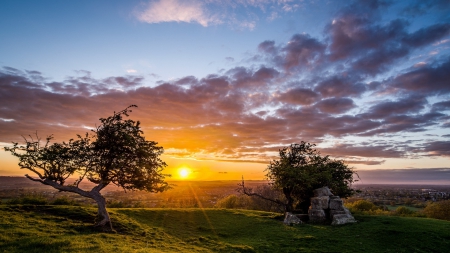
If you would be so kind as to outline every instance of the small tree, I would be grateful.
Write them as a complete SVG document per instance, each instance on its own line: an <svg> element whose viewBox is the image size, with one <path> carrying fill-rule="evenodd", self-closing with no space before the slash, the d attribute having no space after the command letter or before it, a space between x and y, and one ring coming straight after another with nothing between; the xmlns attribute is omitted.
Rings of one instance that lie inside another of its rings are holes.
<svg viewBox="0 0 450 253"><path fill-rule="evenodd" d="M267 172L266 177L270 182L269 184L276 190L282 191L285 197L285 200L266 198L268 197L253 192L244 186L244 182L241 184L243 192L248 195L257 196L284 206L287 213L293 211L295 206L306 212L310 204L310 199L313 195L313 190L321 187L328 186L334 194L344 198L352 195L355 191L351 188L351 184L356 181L353 178L354 171L350 168L341 160L333 160L327 156L321 156L319 152L314 148L315 144L306 143L302 141L300 144L292 144L288 147L279 150L280 159L271 161L266 170Z"/></svg>
<svg viewBox="0 0 450 253"><path fill-rule="evenodd" d="M28 179L51 186L60 191L73 192L96 201L98 208L98 217L95 225L104 231L112 231L112 224L106 208L106 202L100 191L112 183L126 190L143 190L151 192L161 192L169 188L168 183L164 181L165 177L170 175L161 174L166 164L159 157L163 152L163 148L158 146L156 142L146 140L140 127L140 122L129 119L124 119L135 105L131 106L106 118L100 118L101 124L90 135L86 132L85 136L78 135L76 140L71 139L67 142L50 144L52 136L47 137L44 145L36 134L36 138L25 139L25 145L20 147L18 143L14 143L13 147L5 147L6 151L19 158L19 165L21 169L27 169L34 173L37 178L25 175ZM82 189L78 186L85 178L96 185L89 191ZM66 184L67 179L75 175L79 175L73 184Z"/></svg>

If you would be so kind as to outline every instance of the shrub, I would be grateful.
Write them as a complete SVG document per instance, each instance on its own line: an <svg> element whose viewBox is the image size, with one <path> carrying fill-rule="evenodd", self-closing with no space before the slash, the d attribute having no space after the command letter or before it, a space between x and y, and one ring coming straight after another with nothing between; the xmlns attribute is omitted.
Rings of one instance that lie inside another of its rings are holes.
<svg viewBox="0 0 450 253"><path fill-rule="evenodd" d="M445 201L441 201L433 203L428 204L423 211L427 217L432 218L446 220L450 220L450 200L443 200Z"/></svg>
<svg viewBox="0 0 450 253"><path fill-rule="evenodd" d="M394 212L394 215L403 216L412 216L417 212L415 212L408 208L404 206L402 206L398 207Z"/></svg>
<svg viewBox="0 0 450 253"><path fill-rule="evenodd" d="M370 211L374 211L379 209L381 209L371 202L366 200L357 200L359 201L354 201L356 202L346 204L346 207L352 212L357 212Z"/></svg>

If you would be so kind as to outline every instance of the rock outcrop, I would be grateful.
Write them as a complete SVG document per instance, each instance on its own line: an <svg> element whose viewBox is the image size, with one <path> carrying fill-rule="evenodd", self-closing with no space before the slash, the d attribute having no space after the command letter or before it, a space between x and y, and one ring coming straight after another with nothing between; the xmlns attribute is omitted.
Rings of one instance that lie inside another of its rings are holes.
<svg viewBox="0 0 450 253"><path fill-rule="evenodd" d="M344 207L342 199L339 198L339 196L334 196L328 187L323 187L313 191L315 196L311 200L311 205L308 212L309 220L311 222L324 223L329 222L333 225L339 225L356 222L356 221L348 209Z"/></svg>

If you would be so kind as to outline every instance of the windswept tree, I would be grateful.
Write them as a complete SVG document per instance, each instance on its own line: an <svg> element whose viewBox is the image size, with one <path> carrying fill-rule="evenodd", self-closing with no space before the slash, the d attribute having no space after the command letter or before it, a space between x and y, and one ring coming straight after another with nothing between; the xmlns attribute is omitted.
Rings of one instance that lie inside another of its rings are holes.
<svg viewBox="0 0 450 253"><path fill-rule="evenodd" d="M354 171L350 168L341 160L334 160L327 156L321 156L319 152L314 148L315 144L306 143L302 141L300 144L292 144L288 147L279 150L279 159L271 161L266 170L267 172L266 176L273 189L281 191L285 198L283 199L274 199L258 193L254 192L250 189L245 187L243 180L241 184L241 191L245 194L252 196L257 196L284 206L286 212L291 212L296 207L306 213L310 204L310 198L313 197L313 190L321 187L328 186L334 194L344 198L352 195L355 191L351 188L351 184L356 181L353 177Z"/></svg>
<svg viewBox="0 0 450 253"><path fill-rule="evenodd" d="M87 132L84 136L78 135L76 140L72 139L67 142L49 144L53 137L49 135L44 142L36 134L36 138L24 138L26 144L22 145L16 143L11 147L5 147L6 151L19 158L19 165L21 169L26 169L34 173L34 176L24 175L31 180L51 186L60 191L72 192L96 201L98 208L98 216L95 225L104 231L112 231L112 224L106 208L106 201L100 191L112 183L126 190L143 190L151 192L161 192L169 188L168 183L164 181L165 177L170 175L163 174L162 171L166 165L160 158L164 148L157 146L156 142L146 140L140 127L140 122L129 119L124 119L135 105L132 105L106 118L100 118L101 124L89 134ZM83 190L79 186L84 179L96 185L90 190ZM70 184L66 183L69 177L76 177L75 183Z"/></svg>

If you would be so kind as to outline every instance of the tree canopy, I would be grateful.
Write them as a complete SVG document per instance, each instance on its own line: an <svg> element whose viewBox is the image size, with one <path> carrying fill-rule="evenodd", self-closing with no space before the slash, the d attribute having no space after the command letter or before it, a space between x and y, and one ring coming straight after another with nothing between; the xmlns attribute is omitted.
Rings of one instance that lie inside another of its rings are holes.
<svg viewBox="0 0 450 253"><path fill-rule="evenodd" d="M293 211L295 207L301 209L306 212L310 204L310 198L313 197L313 190L321 187L328 186L334 194L344 198L352 195L355 191L351 188L351 184L356 181L353 176L356 173L341 160L336 160L332 159L328 156L323 156L314 148L315 144L306 143L302 141L300 144L292 144L288 147L283 148L279 150L279 159L272 160L266 169L267 173L266 176L270 184L273 188L282 192L286 196L284 200L275 199L277 200L268 199L264 196L260 196L268 200L273 201L285 206L287 212ZM250 192L242 183L244 191L247 195L258 195Z"/></svg>
<svg viewBox="0 0 450 253"><path fill-rule="evenodd" d="M95 129L83 136L77 134L77 139L72 139L67 142L49 144L53 136L47 137L43 143L38 136L25 138L25 146L14 142L12 147L5 147L6 151L19 158L19 165L21 169L26 169L34 173L34 177L27 175L25 176L30 179L53 187L61 191L73 192L95 200L98 205L98 222L95 224L105 230L112 230L112 225L106 207L106 202L100 191L110 184L114 184L126 190L143 190L151 192L161 192L169 188L168 183L164 181L165 177L170 175L163 174L162 170L168 165L159 158L163 151L162 147L157 146L157 142L146 140L140 127L140 122L125 118L135 105L132 105L106 118L100 118L101 124ZM79 183L86 179L96 185L89 191L79 188ZM67 184L67 178L77 176L73 184Z"/></svg>

